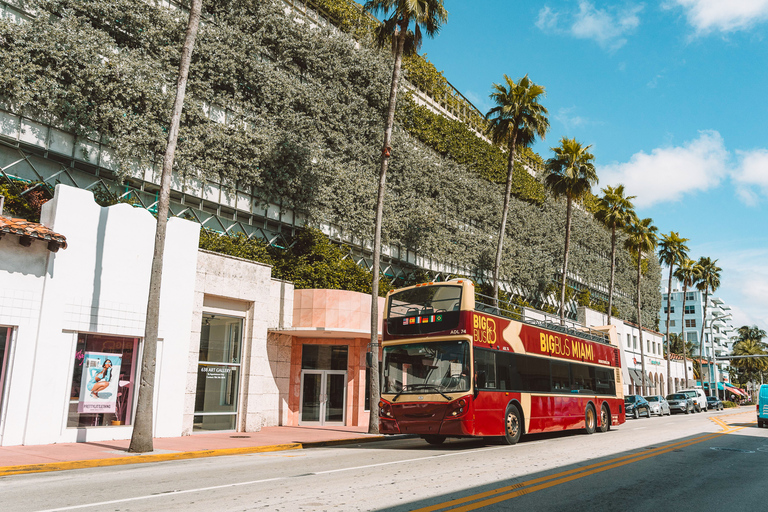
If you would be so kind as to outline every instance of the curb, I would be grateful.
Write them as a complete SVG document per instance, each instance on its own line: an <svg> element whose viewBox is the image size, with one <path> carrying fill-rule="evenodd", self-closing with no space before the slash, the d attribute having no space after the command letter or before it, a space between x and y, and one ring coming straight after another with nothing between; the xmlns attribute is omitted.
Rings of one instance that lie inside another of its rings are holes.
<svg viewBox="0 0 768 512"><path fill-rule="evenodd" d="M409 435L384 436L380 435L373 437L365 437L312 442L304 442L237 448L192 451L160 454L140 454L121 457L35 464L0 467L0 477L15 475L91 468L181 460L223 456L243 455L257 453L294 450L363 443L409 438L414 437Z"/></svg>

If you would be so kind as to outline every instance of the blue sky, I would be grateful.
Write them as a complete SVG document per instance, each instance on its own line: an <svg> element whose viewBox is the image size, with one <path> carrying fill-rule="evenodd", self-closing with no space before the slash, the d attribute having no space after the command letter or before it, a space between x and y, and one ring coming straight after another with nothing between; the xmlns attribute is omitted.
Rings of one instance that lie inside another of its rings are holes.
<svg viewBox="0 0 768 512"><path fill-rule="evenodd" d="M421 51L452 84L485 114L492 106L488 97L493 83L502 83L504 73L516 80L525 74L548 91L542 103L549 111L551 129L547 137L532 148L546 159L564 135L592 145L600 182L597 188L622 183L635 200L638 216L652 218L660 233L675 231L689 240L691 258L706 256L720 260L722 287L715 293L734 308L734 326L755 324L768 331L768 58L768 43L764 36L768 23L768 0L659 0L643 2L553 1L543 3L502 0L473 1L444 0L450 18L435 40L425 39Z"/></svg>

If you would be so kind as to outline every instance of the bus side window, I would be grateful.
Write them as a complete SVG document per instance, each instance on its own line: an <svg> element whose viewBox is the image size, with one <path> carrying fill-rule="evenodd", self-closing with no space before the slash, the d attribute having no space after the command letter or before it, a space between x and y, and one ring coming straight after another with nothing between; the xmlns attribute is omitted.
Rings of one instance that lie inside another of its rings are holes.
<svg viewBox="0 0 768 512"><path fill-rule="evenodd" d="M485 389L496 389L495 360L495 353L489 350L476 349L475 354L475 370L477 377L478 388Z"/></svg>
<svg viewBox="0 0 768 512"><path fill-rule="evenodd" d="M594 382L595 378L594 368L586 365L571 363L572 385L572 390L575 392L581 392L588 393L592 392L595 388Z"/></svg>
<svg viewBox="0 0 768 512"><path fill-rule="evenodd" d="M566 392L570 391L570 364L565 362L551 361L552 387L553 391L560 392Z"/></svg>
<svg viewBox="0 0 768 512"><path fill-rule="evenodd" d="M518 356L514 353L502 352L496 352L496 374L500 390L511 391L519 391L523 390L522 379L517 367Z"/></svg>

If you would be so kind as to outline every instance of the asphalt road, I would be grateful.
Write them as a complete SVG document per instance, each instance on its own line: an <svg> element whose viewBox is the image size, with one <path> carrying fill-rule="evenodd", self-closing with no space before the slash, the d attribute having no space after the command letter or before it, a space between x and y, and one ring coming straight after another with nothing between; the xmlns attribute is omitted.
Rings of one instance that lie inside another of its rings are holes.
<svg viewBox="0 0 768 512"><path fill-rule="evenodd" d="M454 440L437 447L412 439L325 448L33 474L0 477L0 510L5 512L54 510L115 511L201 511L284 510L461 511L474 510L591 511L603 509L666 511L768 510L768 429L757 429L753 408L627 421L606 433L587 435L577 432L525 436L517 446L490 445L470 440Z"/></svg>

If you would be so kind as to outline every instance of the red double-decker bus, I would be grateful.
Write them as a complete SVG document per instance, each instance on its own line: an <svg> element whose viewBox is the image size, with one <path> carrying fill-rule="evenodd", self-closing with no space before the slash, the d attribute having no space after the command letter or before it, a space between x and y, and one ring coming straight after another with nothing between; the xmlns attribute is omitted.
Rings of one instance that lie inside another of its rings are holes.
<svg viewBox="0 0 768 512"><path fill-rule="evenodd" d="M492 299L477 295L471 280L454 280L445 282L420 284L388 293L384 318L381 396L379 428L382 434L417 434L431 444L440 444L448 437L496 436L513 445L523 434L583 428L587 434L625 422L619 349L605 332L586 328L567 328L546 319L524 318L520 312L507 311L493 306Z"/></svg>

